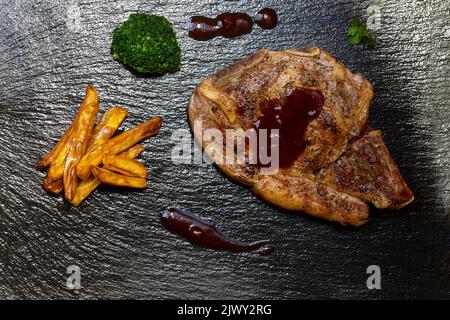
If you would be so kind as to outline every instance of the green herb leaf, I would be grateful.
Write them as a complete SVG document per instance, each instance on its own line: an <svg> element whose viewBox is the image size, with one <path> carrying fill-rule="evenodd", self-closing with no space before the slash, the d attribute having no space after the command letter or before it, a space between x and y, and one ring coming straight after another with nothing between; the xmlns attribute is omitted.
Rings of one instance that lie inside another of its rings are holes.
<svg viewBox="0 0 450 320"><path fill-rule="evenodd" d="M369 48L373 48L377 46L377 42L372 36L367 29L367 25L360 18L356 17L351 22L348 28L347 35L348 41L353 45L363 45Z"/></svg>

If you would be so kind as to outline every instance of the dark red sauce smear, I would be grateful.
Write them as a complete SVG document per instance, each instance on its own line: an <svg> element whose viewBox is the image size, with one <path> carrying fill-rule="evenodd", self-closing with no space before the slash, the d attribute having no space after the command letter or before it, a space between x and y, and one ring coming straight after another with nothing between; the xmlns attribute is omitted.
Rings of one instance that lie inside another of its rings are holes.
<svg viewBox="0 0 450 320"><path fill-rule="evenodd" d="M251 32L253 27L253 19L248 14L242 13L232 13L228 12L219 15L215 18L210 18L202 16L193 16L190 23L188 25L188 35L193 39L205 41L221 35L226 38L231 38L240 36ZM271 9L266 8L259 11L255 16L255 21L261 28L268 29L272 29L277 25L278 19L275 11Z"/></svg>
<svg viewBox="0 0 450 320"><path fill-rule="evenodd" d="M319 116L324 104L324 97L321 92L313 90L303 89L295 89L290 93L281 101L278 99L265 100L261 105L261 115L255 123L255 130L268 129L268 134L270 134L270 129L279 129L279 164L280 168L287 168L293 163L304 150L306 146L304 138L305 133L308 126L311 121ZM266 144L258 144L258 151L261 152ZM257 167L266 167L258 162ZM267 153L270 155L270 149Z"/></svg>
<svg viewBox="0 0 450 320"><path fill-rule="evenodd" d="M254 22L260 27L264 29L272 29L276 27L278 23L278 18L277 14L273 9L267 8L263 8L256 14L254 18Z"/></svg>
<svg viewBox="0 0 450 320"><path fill-rule="evenodd" d="M191 21L188 26L189 36L197 40L208 40L218 36L222 36L226 38L231 38L243 35L251 32L253 25L253 20L249 15L242 13L224 13L213 19L201 16L195 16L191 18Z"/></svg>
<svg viewBox="0 0 450 320"><path fill-rule="evenodd" d="M161 213L161 223L171 232L177 234L186 239L191 244L212 249L219 251L242 252L249 252L259 250L258 253L263 256L269 255L273 252L273 248L267 245L272 241L267 240L250 243L244 243L230 239L224 235L216 228L214 224L188 212L173 208L171 208Z"/></svg>

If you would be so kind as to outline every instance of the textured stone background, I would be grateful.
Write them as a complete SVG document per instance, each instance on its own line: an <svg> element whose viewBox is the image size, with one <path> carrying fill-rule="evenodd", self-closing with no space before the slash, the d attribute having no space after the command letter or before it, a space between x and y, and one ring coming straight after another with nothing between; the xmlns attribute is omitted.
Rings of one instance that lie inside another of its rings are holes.
<svg viewBox="0 0 450 320"><path fill-rule="evenodd" d="M0 0L0 298L7 298L413 298L450 298L450 225L449 64L450 34L448 1L382 1L382 28L375 33L381 45L375 51L350 46L345 39L346 27L353 16L364 14L371 1L291 1L126 0L108 1ZM173 146L170 137L173 130L188 127L186 109L191 90L202 79L216 70L260 48L281 49L313 45L323 46L353 70L364 72L376 87L376 97L371 110L370 124L385 131L385 141L417 198L413 204L398 212L380 212L372 209L370 223L360 229L343 228L302 214L285 212L271 206L255 196L246 188L231 182L212 166L174 166L168 156ZM79 208L72 208L60 198L50 196L40 187L44 174L35 170L34 163L53 146L74 116L89 81L99 90L102 111L118 103L130 111L125 128L154 115L162 115L166 121L160 135L145 142L146 151L143 156L151 176L150 187L142 192L122 192L105 188L92 196ZM111 30L137 10L167 16L173 23L184 54L182 71L157 78L136 77L110 57ZM273 238L276 251L271 257L260 257L253 254L234 255L195 248L165 231L158 221L159 212L169 206L180 206L215 220L220 228L232 236L245 240ZM187 37L186 25L191 15L202 14L213 16L229 9L253 13L263 6L271 6L280 13L280 26L271 32L256 28L251 35L232 40L218 39L208 42L197 42ZM83 288L77 292L66 289L66 267L73 263L81 267ZM382 290L374 292L366 288L366 267L372 264L380 265L382 272Z"/></svg>

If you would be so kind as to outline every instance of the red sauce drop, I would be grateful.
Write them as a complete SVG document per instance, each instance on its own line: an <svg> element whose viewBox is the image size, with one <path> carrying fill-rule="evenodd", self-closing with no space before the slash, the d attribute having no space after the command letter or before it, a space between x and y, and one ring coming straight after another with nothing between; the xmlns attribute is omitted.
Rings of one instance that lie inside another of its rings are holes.
<svg viewBox="0 0 450 320"><path fill-rule="evenodd" d="M195 16L191 18L191 21L188 26L189 36L197 40L208 40L218 36L222 36L226 38L231 38L240 36L251 32L253 27L253 20L249 15L242 13L223 13L213 19L211 18L200 16Z"/></svg>
<svg viewBox="0 0 450 320"><path fill-rule="evenodd" d="M243 13L225 13L221 14L217 17L218 23L221 29L221 35L226 38L231 38L243 35L251 32L253 26L253 22L252 18L248 15Z"/></svg>
<svg viewBox="0 0 450 320"><path fill-rule="evenodd" d="M203 40L203 41L211 39L219 35L219 30L220 28L217 23L216 19L209 18L201 16L195 16L191 18L191 22L189 23L188 28L189 36L197 40Z"/></svg>
<svg viewBox="0 0 450 320"><path fill-rule="evenodd" d="M304 137L307 127L312 120L318 117L323 107L325 99L321 92L313 90L303 89L295 89L282 100L278 99L265 100L261 105L261 115L256 122L254 126L257 132L262 129L268 129L268 134L270 134L270 129L279 129L279 164L280 168L286 168L290 166L306 148ZM266 143L262 144L258 143L258 149L260 153ZM266 166L258 163L257 168ZM270 149L268 153L270 156Z"/></svg>
<svg viewBox="0 0 450 320"><path fill-rule="evenodd" d="M263 8L256 14L254 18L254 22L260 27L264 29L272 29L276 27L278 23L278 19L277 14L273 9L267 8Z"/></svg>

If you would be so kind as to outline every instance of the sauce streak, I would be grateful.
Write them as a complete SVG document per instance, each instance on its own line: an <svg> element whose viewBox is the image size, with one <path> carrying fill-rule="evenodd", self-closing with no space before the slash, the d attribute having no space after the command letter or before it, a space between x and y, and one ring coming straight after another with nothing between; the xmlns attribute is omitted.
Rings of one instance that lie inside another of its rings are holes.
<svg viewBox="0 0 450 320"><path fill-rule="evenodd" d="M188 36L197 40L206 41L218 36L222 36L226 38L231 38L240 36L251 32L253 27L254 21L248 14L242 13L233 13L227 12L217 16L216 18L210 18L202 16L193 16L190 23L188 25ZM255 15L255 22L262 28L267 29L271 29L276 26L278 21L276 12L272 9L264 8Z"/></svg>
<svg viewBox="0 0 450 320"><path fill-rule="evenodd" d="M232 240L228 238L217 229L214 224L190 213L173 208L171 208L161 213L161 223L171 232L180 235L193 245L209 248L219 251L242 252L248 252L262 249L257 252L263 256L270 255L273 251L272 247L267 246L271 241L267 240L250 243L244 243Z"/></svg>
<svg viewBox="0 0 450 320"><path fill-rule="evenodd" d="M242 13L223 13L213 19L211 18L200 16L195 16L191 18L191 21L188 26L189 36L197 40L208 40L218 36L222 36L226 38L231 38L243 35L252 32L253 20L249 15Z"/></svg>
<svg viewBox="0 0 450 320"><path fill-rule="evenodd" d="M278 18L276 13L273 9L267 8L263 8L256 14L254 18L254 22L260 27L264 29L272 29L276 27L278 23Z"/></svg>
<svg viewBox="0 0 450 320"><path fill-rule="evenodd" d="M257 132L259 137L259 130L263 129L267 129L269 134L271 129L279 129L279 164L280 168L286 168L290 166L306 148L304 137L307 127L312 120L318 117L323 107L325 99L321 92L313 90L303 89L295 89L282 100L278 99L265 100L261 105L261 115L255 123L254 127ZM258 151L263 150L264 146L258 143ZM256 167L263 167L262 163L258 163ZM270 156L270 148L266 151Z"/></svg>

